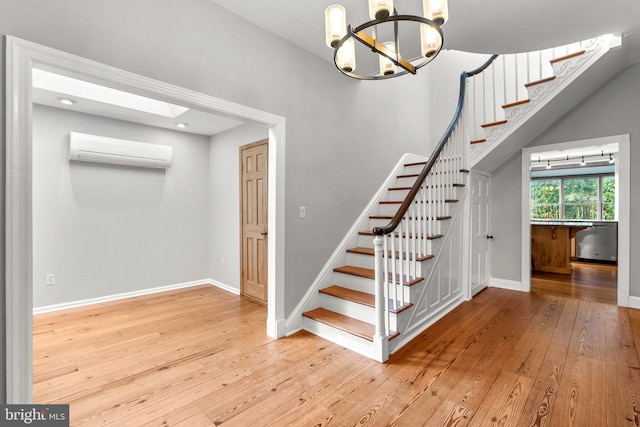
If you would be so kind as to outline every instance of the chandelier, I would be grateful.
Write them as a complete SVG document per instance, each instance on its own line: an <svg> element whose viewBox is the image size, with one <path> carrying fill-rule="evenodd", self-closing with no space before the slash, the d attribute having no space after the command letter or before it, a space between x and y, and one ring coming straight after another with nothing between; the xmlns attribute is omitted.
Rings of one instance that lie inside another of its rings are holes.
<svg viewBox="0 0 640 427"><path fill-rule="evenodd" d="M353 78L365 80L377 80L401 76L409 73L416 74L417 70L425 65L438 55L443 46L443 34L440 27L448 20L447 0L423 0L423 16L398 14L393 4L393 0L368 0L370 20L356 27L346 24L346 12L344 7L338 4L328 6L325 11L325 29L327 45L334 49L334 64L344 74ZM365 58L359 51L370 51L377 54L377 65L375 59ZM364 71L360 69L356 73L356 55L359 63L365 62ZM405 51L405 56L401 52L401 35L410 37L402 40L402 47Z"/></svg>

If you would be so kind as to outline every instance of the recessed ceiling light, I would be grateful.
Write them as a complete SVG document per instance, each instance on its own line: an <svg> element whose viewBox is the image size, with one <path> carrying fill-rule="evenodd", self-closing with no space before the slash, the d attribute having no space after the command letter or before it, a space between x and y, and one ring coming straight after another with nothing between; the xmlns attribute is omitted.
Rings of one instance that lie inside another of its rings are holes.
<svg viewBox="0 0 640 427"><path fill-rule="evenodd" d="M175 123L177 127L183 129L189 126L189 123L183 122L177 122Z"/></svg>
<svg viewBox="0 0 640 427"><path fill-rule="evenodd" d="M64 97L57 97L56 99L61 103L65 105L72 105L77 103L77 101L73 99Z"/></svg>

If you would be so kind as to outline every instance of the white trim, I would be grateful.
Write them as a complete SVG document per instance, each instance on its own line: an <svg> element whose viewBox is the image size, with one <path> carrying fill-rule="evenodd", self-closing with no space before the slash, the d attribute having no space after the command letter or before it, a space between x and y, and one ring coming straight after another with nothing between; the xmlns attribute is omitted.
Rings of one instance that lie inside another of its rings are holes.
<svg viewBox="0 0 640 427"><path fill-rule="evenodd" d="M629 299L629 308L638 309L640 309L640 297L632 296L630 296Z"/></svg>
<svg viewBox="0 0 640 427"><path fill-rule="evenodd" d="M498 278L490 277L489 287L494 288L517 291L523 291L523 287L521 282Z"/></svg>
<svg viewBox="0 0 640 427"><path fill-rule="evenodd" d="M284 270L284 215L285 121L283 117L127 72L116 68L10 36L6 36L6 275L7 352L6 357L7 403L28 403L32 401L32 257L32 206L31 179L32 175L31 152L32 145L31 124L31 105L32 101L31 78L33 65L48 69L61 70L73 76L103 83L108 86L193 107L206 112L219 113L269 125L270 172L269 177L269 245L268 266L269 294L267 334L273 337L283 336L285 274Z"/></svg>
<svg viewBox="0 0 640 427"><path fill-rule="evenodd" d="M130 292L108 295L100 297L74 301L46 306L35 308L32 310L34 315L53 312L63 310L91 305L148 295L175 290L204 285L212 285L239 296L239 291L235 288L210 279L204 279L195 281L181 283L177 284L144 289Z"/></svg>
<svg viewBox="0 0 640 427"><path fill-rule="evenodd" d="M530 153L568 149L615 143L619 143L619 155L617 159L618 173L618 273L618 298L617 302L619 306L628 307L631 301L630 292L630 222L631 218L630 201L631 176L630 171L630 138L629 134L618 135L553 144L523 148L521 161L522 197L521 201L522 211L522 251L521 266L522 290L526 292L530 291L530 206L530 169Z"/></svg>

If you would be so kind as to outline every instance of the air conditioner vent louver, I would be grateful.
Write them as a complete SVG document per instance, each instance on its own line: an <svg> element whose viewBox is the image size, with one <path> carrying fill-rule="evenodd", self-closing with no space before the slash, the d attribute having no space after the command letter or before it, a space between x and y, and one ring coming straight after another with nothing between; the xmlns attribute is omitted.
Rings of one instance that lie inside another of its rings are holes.
<svg viewBox="0 0 640 427"><path fill-rule="evenodd" d="M127 166L168 169L171 165L172 159L172 147L99 136L80 133L70 132L70 160Z"/></svg>

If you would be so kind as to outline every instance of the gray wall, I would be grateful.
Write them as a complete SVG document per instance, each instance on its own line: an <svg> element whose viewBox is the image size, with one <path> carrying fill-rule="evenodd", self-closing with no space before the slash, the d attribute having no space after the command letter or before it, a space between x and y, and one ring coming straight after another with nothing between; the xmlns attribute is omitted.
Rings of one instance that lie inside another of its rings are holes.
<svg viewBox="0 0 640 427"><path fill-rule="evenodd" d="M34 308L200 280L208 278L209 212L209 138L54 108L34 105L33 132L33 286ZM68 161L69 131L170 146L174 148L172 166L166 170L127 167ZM57 284L47 287L45 277L49 273L55 273Z"/></svg>
<svg viewBox="0 0 640 427"><path fill-rule="evenodd" d="M634 187L640 183L640 150L636 148L640 135L640 122L638 114L640 106L640 63L624 69L558 121L527 146L543 145L622 134L629 134L631 143L631 179L630 206L631 212L630 235L630 277L637 277L640 273L640 228L634 219L640 215L640 197ZM513 208L515 201L521 199L520 174L520 156L516 155L494 172L492 179L492 224L494 237L498 235L500 228L505 227L512 230L520 220L521 211ZM519 233L505 233L504 241L499 244L497 238L493 248L492 276L510 280L520 280L520 256L521 238ZM640 281L632 280L630 284L630 296L640 296ZM510 191L510 197L505 198L500 195L501 191ZM498 217L495 212L503 212ZM517 270L512 266L518 266Z"/></svg>
<svg viewBox="0 0 640 427"><path fill-rule="evenodd" d="M291 312L361 210L400 156L405 152L430 153L430 116L429 83L428 73L382 82L360 82L343 77L332 65L228 12L207 0L140 0L132 1L74 0L4 0L0 17L0 34L8 34L146 76L286 117L285 294L285 316ZM296 219L299 205L307 205L307 220Z"/></svg>
<svg viewBox="0 0 640 427"><path fill-rule="evenodd" d="M521 201L521 154L517 153L500 167L492 173L490 184L490 216L491 220L490 231L494 238L491 242L491 277L521 282L521 218L522 214Z"/></svg>
<svg viewBox="0 0 640 427"><path fill-rule="evenodd" d="M209 265L210 277L216 281L240 290L240 216L239 151L240 146L268 138L268 130L265 125L247 124L242 126L211 137L210 154L209 162L210 166L210 223L214 230L210 236L210 260ZM224 259L224 266L220 261Z"/></svg>

